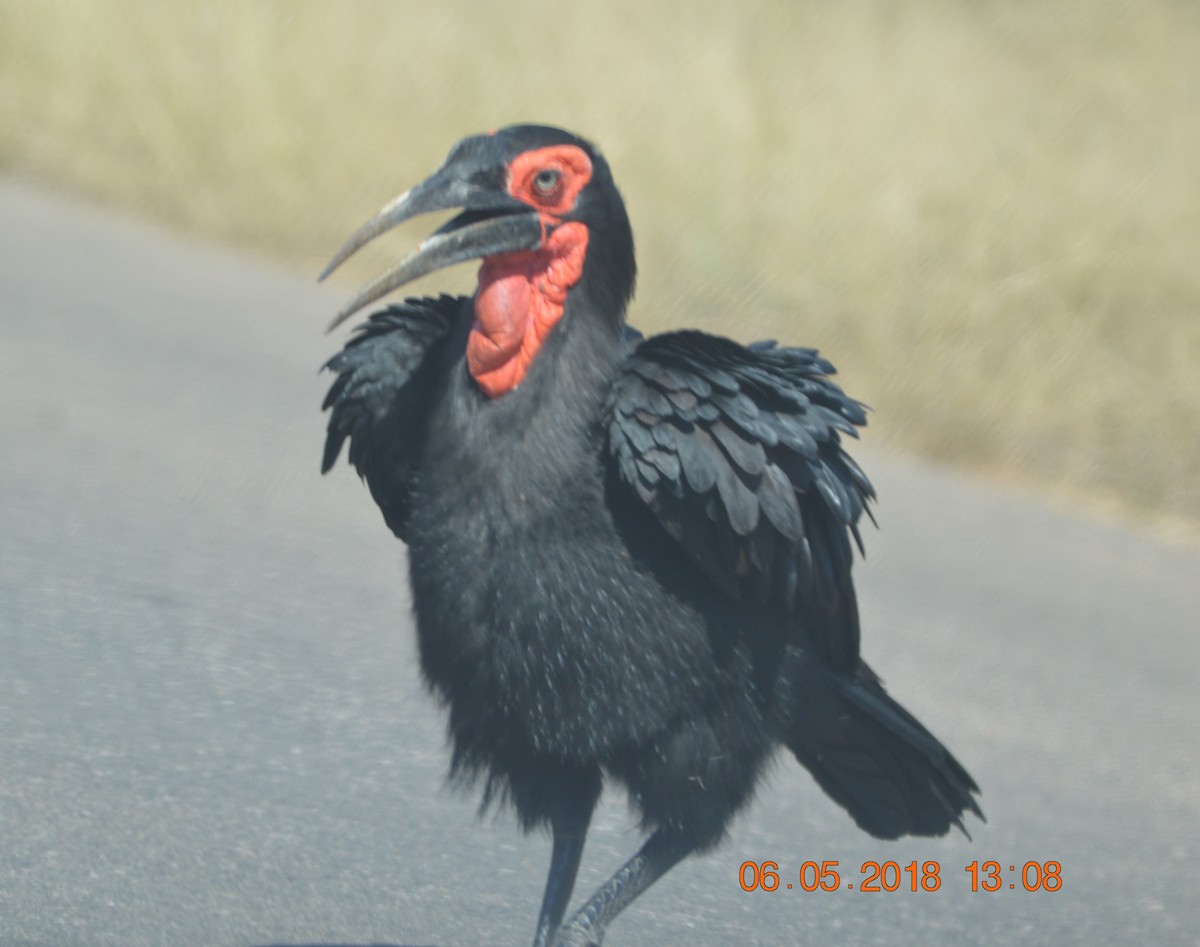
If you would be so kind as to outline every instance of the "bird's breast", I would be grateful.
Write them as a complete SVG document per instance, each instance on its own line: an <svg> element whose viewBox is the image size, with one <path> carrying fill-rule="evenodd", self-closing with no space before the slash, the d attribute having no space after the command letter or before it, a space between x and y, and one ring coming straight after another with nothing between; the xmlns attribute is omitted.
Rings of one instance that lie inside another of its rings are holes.
<svg viewBox="0 0 1200 947"><path fill-rule="evenodd" d="M459 726L485 728L538 752L569 755L579 752L602 753L619 745L642 742L663 729L690 701L709 699L715 679L710 642L702 616L659 586L653 577L635 567L601 506L584 496L562 496L552 503L544 495L492 494L489 500L448 492L441 498L422 493L411 531L409 565L423 668L428 679L449 701Z"/></svg>

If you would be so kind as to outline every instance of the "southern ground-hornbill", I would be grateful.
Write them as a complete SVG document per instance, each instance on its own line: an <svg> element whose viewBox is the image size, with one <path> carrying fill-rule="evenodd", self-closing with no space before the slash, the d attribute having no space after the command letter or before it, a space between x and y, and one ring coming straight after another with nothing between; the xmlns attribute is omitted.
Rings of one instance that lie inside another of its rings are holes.
<svg viewBox="0 0 1200 947"><path fill-rule="evenodd" d="M862 407L828 379L834 369L813 350L736 342L689 330L644 338L623 324L636 276L631 226L606 162L590 143L559 129L525 124L462 140L437 172L390 203L346 242L325 274L377 235L417 214L454 209L461 211L341 310L334 325L397 287L443 266L482 257L474 296L410 299L374 314L327 365L337 375L324 405L332 410L322 468L330 469L344 444L393 532L406 543L421 662L426 681L448 707L454 777L483 780L483 802L510 802L523 828L549 826L554 844L534 944L599 944L610 920L681 858L718 842L779 745L784 744L864 830L880 838L942 834L976 806L974 781L949 752L889 695L859 655L859 622L850 568L858 521L874 491L838 439L866 422ZM649 837L639 852L563 924L589 824L605 776L626 788Z"/></svg>

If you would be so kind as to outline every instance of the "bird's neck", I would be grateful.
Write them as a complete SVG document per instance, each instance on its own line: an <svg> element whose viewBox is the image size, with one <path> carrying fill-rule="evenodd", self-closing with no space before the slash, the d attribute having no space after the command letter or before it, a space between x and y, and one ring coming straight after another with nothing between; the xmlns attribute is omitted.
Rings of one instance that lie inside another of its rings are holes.
<svg viewBox="0 0 1200 947"><path fill-rule="evenodd" d="M462 360L455 362L447 392L428 428L427 455L431 469L455 472L451 478L436 477L428 484L430 493L443 494L450 506L468 506L476 496L492 496L495 511L529 515L544 502L552 504L564 496L600 495L600 460L607 397L624 353L620 316L596 312L586 296L576 294L587 287L582 284L566 299L563 315L543 343L518 388L493 399L484 394Z"/></svg>

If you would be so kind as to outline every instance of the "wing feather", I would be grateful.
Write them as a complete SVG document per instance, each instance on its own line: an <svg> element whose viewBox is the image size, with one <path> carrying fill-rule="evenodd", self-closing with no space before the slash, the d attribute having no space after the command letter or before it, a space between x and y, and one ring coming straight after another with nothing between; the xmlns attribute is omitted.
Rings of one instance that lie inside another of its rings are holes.
<svg viewBox="0 0 1200 947"><path fill-rule="evenodd" d="M858 622L851 579L851 539L861 547L857 524L875 494L865 473L842 449L841 434L853 435L866 422L865 409L829 379L834 367L813 349L781 348L771 341L744 346L726 339L687 330L653 337L629 336L630 353L611 393L607 450L617 472L707 575L731 595L781 602L789 609L808 608L818 617L811 634L836 663L857 661Z"/></svg>
<svg viewBox="0 0 1200 947"><path fill-rule="evenodd" d="M321 407L331 411L322 461L323 474L334 466L344 444L349 441L348 459L368 485L390 528L403 540L408 508L410 459L426 414L430 383L431 352L439 345L464 302L461 298L442 295L437 298L410 299L376 313L358 328L342 350L323 367L337 374Z"/></svg>

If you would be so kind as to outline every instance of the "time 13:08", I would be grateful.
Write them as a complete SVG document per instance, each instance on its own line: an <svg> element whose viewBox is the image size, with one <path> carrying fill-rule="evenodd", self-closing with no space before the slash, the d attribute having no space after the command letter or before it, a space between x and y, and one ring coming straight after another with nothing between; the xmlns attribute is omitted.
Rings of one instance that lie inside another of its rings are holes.
<svg viewBox="0 0 1200 947"><path fill-rule="evenodd" d="M1060 862L1051 860L1046 862L1028 861L1021 866L1019 878L1020 884L1026 891L1042 891L1053 892L1061 889L1063 882ZM994 860L981 862L975 861L968 864L964 870L970 877L970 890L974 892L981 891L994 892L1006 887L1013 890L1018 886L1016 881L1005 882L1000 863ZM1008 865L1008 872L1018 871L1016 865Z"/></svg>

